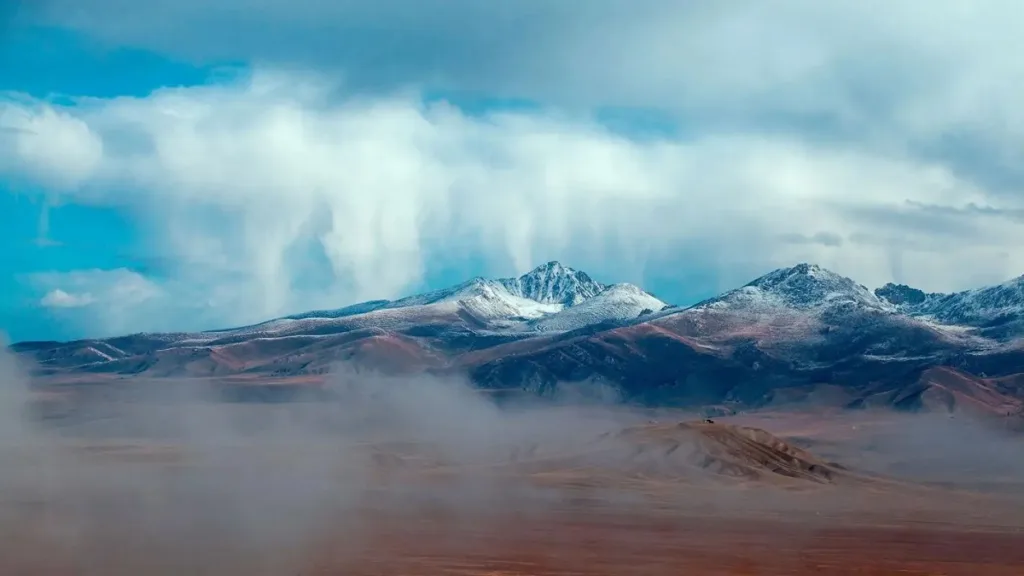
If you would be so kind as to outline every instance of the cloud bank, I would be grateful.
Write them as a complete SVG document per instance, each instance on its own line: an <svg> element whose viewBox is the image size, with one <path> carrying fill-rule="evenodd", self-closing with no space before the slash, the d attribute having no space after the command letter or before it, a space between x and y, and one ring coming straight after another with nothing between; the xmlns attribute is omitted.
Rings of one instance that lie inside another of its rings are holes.
<svg viewBox="0 0 1024 576"><path fill-rule="evenodd" d="M146 298L102 297L120 306L148 303L169 309L187 305L217 311L221 322L247 322L294 310L404 294L418 284L431 260L443 252L453 258L475 251L500 270L525 270L550 254L575 262L669 260L674 257L718 260L722 268L746 274L799 260L813 260L874 284L893 278L893 259L900 258L900 275L929 289L959 289L977 281L1003 279L1024 268L1024 258L1009 251L1022 229L1019 219L1005 217L999 210L1021 207L1017 199L997 197L938 163L871 153L845 145L819 146L785 136L712 134L685 140L629 140L590 120L544 112L500 112L472 117L445 103L425 104L416 96L337 99L322 77L265 71L227 84L160 90L143 99L82 100L67 108L40 102L3 104L4 117L24 131L9 139L8 173L43 181L57 173L67 201L124 207L146 223L153 243L169 255L173 268L165 302L155 298L158 289L143 288ZM45 289L99 295L106 275L93 272L64 278L54 274L35 278ZM303 285L304 273L322 262L328 272L319 287ZM962 209L985 206L965 218Z"/></svg>
<svg viewBox="0 0 1024 576"><path fill-rule="evenodd" d="M1012 0L932 2L910 0L896 4L873 0L837 0L826 4L809 0L782 0L768 4L752 0L711 3L682 3L671 0L595 0L584 5L564 5L538 0L482 4L471 0L387 0L379 2L349 2L258 0L157 0L143 4L122 0L51 0L34 15L42 21L71 27L116 45L139 46L202 62L229 60L332 72L354 89L370 92L423 85L532 99L587 108L599 105L653 107L683 112L701 122L739 127L752 123L790 128L796 123L890 145L912 144L931 149L948 132L963 145L995 147L1021 137L1024 117L1016 103L1016 87L1024 72L1024 63L1006 56L1024 52L1024 41L1016 31L1024 6ZM1002 155L989 163L1012 172L1012 156Z"/></svg>
<svg viewBox="0 0 1024 576"><path fill-rule="evenodd" d="M1024 49L1012 26L1024 9L1016 2L996 0L942 4L788 0L767 5L745 0L709 5L650 0L628 3L600 0L572 7L538 1L492 4L394 0L377 3L261 0L256 7L233 0L136 3L94 0L80 4L54 0L26 15L38 22L68 26L112 45L138 46L201 62L232 60L253 63L252 73L193 87L160 89L143 98L74 99L63 105L10 95L0 105L0 174L31 181L61 193L69 201L119 207L145 223L146 241L168 263L166 278L150 279L153 297L131 302L140 323L117 328L151 329L190 317L194 328L250 322L285 313L407 294L436 268L457 268L460 261L484 262L485 273L513 274L555 257L610 281L640 281L652 272L684 282L694 269L719 280L710 290L730 288L776 266L812 260L872 286L895 280L939 292L1013 278L1024 271L1021 174L1015 159L1024 145L1024 117L1015 103L1024 65L1008 56ZM619 107L661 111L680 125L673 136L636 138L600 123L601 111ZM424 96L434 89L539 100L539 108L473 113ZM69 288L66 279L53 275L34 279L42 293L92 294L93 319L104 319L102 286Z"/></svg>

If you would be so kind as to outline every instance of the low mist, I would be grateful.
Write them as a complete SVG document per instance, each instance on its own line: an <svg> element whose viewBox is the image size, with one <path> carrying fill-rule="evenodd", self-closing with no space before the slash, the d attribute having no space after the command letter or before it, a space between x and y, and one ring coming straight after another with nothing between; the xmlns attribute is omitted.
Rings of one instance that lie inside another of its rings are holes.
<svg viewBox="0 0 1024 576"><path fill-rule="evenodd" d="M494 507L543 506L536 489L507 482L489 468L510 461L525 448L541 454L568 452L603 433L639 420L640 415L614 405L614 394L572 394L546 403L516 403L502 408L462 382L424 377L399 378L360 374L341 366L329 377L326 399L280 403L233 403L222 401L209 381L133 379L77 384L65 390L31 391L16 358L4 348L0 357L0 536L6 543L0 553L0 573L42 570L78 574L294 574L326 546L334 556L366 544L364 510L443 505L456 514L477 514ZM407 461L441 471L445 483L403 482Z"/></svg>
<svg viewBox="0 0 1024 576"><path fill-rule="evenodd" d="M586 491L544 488L508 473L510 463L530 462L546 476L566 481L582 466L622 466L630 453L580 461L596 440L638 424L685 419L681 412L639 410L618 402L613 390L595 385L563 386L554 398L499 403L461 380L426 377L384 377L337 366L317 398L281 403L226 403L212 381L128 378L32 391L24 369L4 347L0 354L0 572L117 576L121 574L313 574L323 559L354 556L384 537L387 519L433 518L432 536L441 537L446 527L485 522L510 514L527 518L567 504L633 506L647 497L590 486ZM813 452L865 470L935 481L1023 480L1017 439L963 419L940 416L890 416L863 430L865 415L851 414L829 424L846 435L807 438ZM815 510L840 499L768 491L701 491L682 485L663 484L661 491L695 511L719 515L783 507ZM545 462L575 462L545 468Z"/></svg>
<svg viewBox="0 0 1024 576"><path fill-rule="evenodd" d="M840 441L811 443L811 448L847 463L877 473L920 482L947 484L973 488L993 488L1002 485L1015 491L1024 480L1024 437L1017 431L1011 418L975 415L967 413L853 413L842 416L842 426L849 429Z"/></svg>

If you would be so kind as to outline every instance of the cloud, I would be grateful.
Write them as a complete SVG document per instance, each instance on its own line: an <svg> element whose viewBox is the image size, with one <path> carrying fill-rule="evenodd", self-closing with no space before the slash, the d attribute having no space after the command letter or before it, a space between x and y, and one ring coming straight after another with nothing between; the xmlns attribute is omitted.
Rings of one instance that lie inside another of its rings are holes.
<svg viewBox="0 0 1024 576"><path fill-rule="evenodd" d="M188 302L189 317L212 323L246 322L281 313L407 293L434 269L471 259L502 275L523 270L543 259L560 258L612 280L640 281L651 266L718 278L718 288L729 288L777 265L813 260L873 285L896 279L930 290L956 290L1021 274L1019 245L1024 174L1017 159L1024 144L1024 110L1018 104L1024 61L1005 56L1024 51L1024 38L1016 30L1024 5L1013 0L883 3L877 0L686 3L669 0L596 0L571 6L539 0L482 4L474 0L384 0L372 3L284 0L50 0L20 14L17 22L56 23L113 46L136 46L203 63L242 62L256 66L256 75L199 87L161 90L148 97L85 100L63 107L22 98L0 106L0 171L70 194L78 201L131 207L165 262L164 302ZM679 137L628 140L592 121L609 107L632 109L677 121ZM446 105L423 105L423 91L531 99L545 105L525 112L468 115Z"/></svg>
<svg viewBox="0 0 1024 576"><path fill-rule="evenodd" d="M823 143L783 133L705 132L678 138L631 139L609 130L588 116L546 108L469 115L444 102L427 104L417 93L349 94L325 75L258 68L252 75L205 86L161 89L144 98L80 99L65 107L14 97L0 102L0 113L56 134L73 133L99 155L84 163L78 146L55 147L45 158L62 177L66 201L127 207L137 216L145 245L156 247L165 263L160 281L124 270L85 273L102 286L65 284L62 277L42 287L95 295L97 307L118 306L123 312L99 318L107 325L150 331L156 323L185 329L251 322L285 313L403 295L418 287L431 268L472 258L497 275L521 272L546 259L560 258L610 281L642 280L645 266L673 267L683 277L696 266L714 270L726 288L778 266L813 260L872 286L892 280L895 260L904 280L931 291L964 288L980 277L1004 279L1024 271L1024 256L1013 250L1024 230L1019 219L994 219L968 207L1018 211L1024 202L967 179L945 164L910 154L881 153L842 141ZM32 147L14 146L15 160L3 166L9 176L47 181L34 163L17 161L36 153ZM101 296L125 282L147 298ZM922 205L949 208L941 221ZM854 237L881 239L885 242L834 242Z"/></svg>
<svg viewBox="0 0 1024 576"><path fill-rule="evenodd" d="M977 175L1024 177L1014 162L1024 130L1024 113L1017 104L1017 87L1024 73L1024 62L1005 56L1024 52L1024 42L1015 25L1024 17L1024 5L1014 0L883 2L879 0L781 0L768 4L755 0L706 3L665 0L596 0L570 6L541 0L489 3L466 0L386 0L375 2L326 2L322 0L153 0L144 4L125 0L51 0L36 16L43 21L70 27L115 44L139 46L202 62L243 61L288 68L324 70L344 79L349 89L380 93L411 86L473 91L586 108L601 105L652 107L676 111L692 122L740 129L751 124L853 137L898 149L910 145L920 153L962 157L966 149L976 149Z"/></svg>
<svg viewBox="0 0 1024 576"><path fill-rule="evenodd" d="M59 308L76 308L91 305L95 300L91 294L85 293L79 294L69 293L59 289L54 289L50 291L40 300L40 304L46 307Z"/></svg>
<svg viewBox="0 0 1024 576"><path fill-rule="evenodd" d="M82 121L58 109L43 103L29 100L18 106L5 106L0 109L0 125L5 128L6 134L0 134L0 170L7 164L7 170L17 169L33 180L55 191L63 191L73 187L89 176L103 155L102 143Z"/></svg>
<svg viewBox="0 0 1024 576"><path fill-rule="evenodd" d="M187 309L188 300L169 303L162 287L149 279L133 271L120 268L110 270L94 269L65 272L43 272L29 275L26 281L44 294L38 303L63 320L79 323L88 329L88 336L107 336L147 329L170 329L173 325L174 312ZM187 298L187 294L178 294L177 298Z"/></svg>
<svg viewBox="0 0 1024 576"><path fill-rule="evenodd" d="M95 301L103 301L131 306L148 301L160 295L159 289L149 280L137 273L123 268L109 270L94 269L66 272L52 272L36 273L31 276L31 282L41 286L51 286L58 285L67 288L68 292L54 287L55 292L84 295Z"/></svg>

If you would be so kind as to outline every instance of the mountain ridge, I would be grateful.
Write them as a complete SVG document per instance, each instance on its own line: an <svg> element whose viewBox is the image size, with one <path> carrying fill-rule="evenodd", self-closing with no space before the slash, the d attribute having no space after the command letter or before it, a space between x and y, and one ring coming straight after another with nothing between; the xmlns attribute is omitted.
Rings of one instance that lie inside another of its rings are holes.
<svg viewBox="0 0 1024 576"><path fill-rule="evenodd" d="M486 315L487 302L506 306L505 314L513 317L517 316L527 319L536 319L549 314L555 314L566 308L581 304L617 286L631 286L642 293L648 294L638 287L625 284L607 285L597 282L584 272L563 265L557 261L550 261L531 270L520 276L494 279L475 277L460 284L392 300L374 300L350 305L343 308L305 312L264 321L251 326L259 326L283 320L331 319L370 313L376 311L438 304L448 302L467 302L477 299L468 306ZM214 330L206 332L223 332L226 330ZM248 328L244 326L232 330Z"/></svg>
<svg viewBox="0 0 1024 576"><path fill-rule="evenodd" d="M738 288L688 307L670 306L633 284L601 284L585 273L552 261L515 278L474 278L454 286L394 300L374 300L334 310L306 312L235 329L173 334L142 334L59 343L17 343L10 348L36 362L36 377L51 382L85 378L166 377L241 378L254 383L267 378L305 379L324 376L339 362L385 371L463 375L482 388L526 390L543 394L564 382L606 382L637 401L714 405L759 406L794 398L814 398L824 389L842 390L829 396L849 407L883 401L896 406L947 406L983 400L1004 411L1024 397L1024 338L1014 322L993 322L1024 306L1024 293L1015 281L949 295L928 295L909 287L889 284L873 291L848 278L808 262L774 270ZM937 316L935 310L968 310L970 315ZM926 378L938 369L956 372L957 377ZM943 318L983 319L973 324L952 324Z"/></svg>
<svg viewBox="0 0 1024 576"><path fill-rule="evenodd" d="M946 294L940 293L927 293L904 285L888 284L875 291L889 300L902 312L913 316L924 317L946 324L957 324L979 329L981 333L997 337L1013 334L1024 334L1024 275L999 284Z"/></svg>
<svg viewBox="0 0 1024 576"><path fill-rule="evenodd" d="M956 309L955 300L974 297L975 316L990 317L1008 311L1024 311L1024 276L996 285L952 293L928 293L903 284L888 283L872 291L849 278L812 263L799 263L793 266L775 269L739 287L687 306L664 303L634 284L605 284L595 281L586 273L564 265L557 261L549 261L519 276L493 279L476 277L459 284L393 300L373 300L351 304L340 308L313 310L279 317L249 325L192 332L143 332L108 338L85 338L80 341L107 340L129 336L163 337L190 334L219 334L263 326L282 321L318 319L334 319L405 307L462 301L475 296L493 297L495 289L504 289L509 295L552 307L547 312L555 312L557 306L570 307L580 304L612 288L635 290L657 300L662 306L647 313L667 312L673 314L697 309L712 308L747 300L746 304L762 304L750 301L756 293L771 295L775 301L766 303L801 309L848 302L919 317L936 317L939 321L949 324L968 315L945 312L941 308ZM20 348L43 343L27 341L14 344Z"/></svg>
<svg viewBox="0 0 1024 576"><path fill-rule="evenodd" d="M886 307L882 300L865 287L848 278L814 264L801 263L792 267L776 269L744 285L693 305L688 309L717 307L733 305L762 306L782 306L800 309L807 309L834 303L850 303L882 309Z"/></svg>

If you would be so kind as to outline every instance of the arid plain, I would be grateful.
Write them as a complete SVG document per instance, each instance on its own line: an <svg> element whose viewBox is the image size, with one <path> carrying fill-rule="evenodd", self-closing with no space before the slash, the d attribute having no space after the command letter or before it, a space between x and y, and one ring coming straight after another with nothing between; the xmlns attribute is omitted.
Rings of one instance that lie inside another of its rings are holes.
<svg viewBox="0 0 1024 576"><path fill-rule="evenodd" d="M120 392L107 385L81 397L57 417L21 419L22 424L5 431L0 476L0 574L106 575L153 574L267 575L448 574L476 575L691 574L882 574L1007 575L1024 573L1024 443L1000 422L957 415L901 414L890 411L756 411L708 421L683 411L631 409L606 399L498 404L463 384L439 380L365 377L337 385L334 401L242 404L215 401L189 387L160 382L161 395L152 395L141 381ZM22 409L43 407L53 398L36 394L23 397Z"/></svg>

